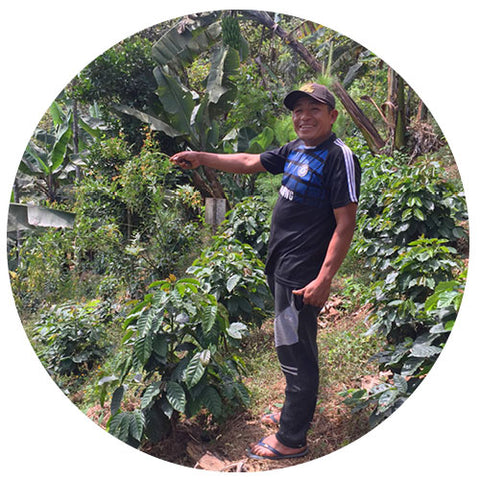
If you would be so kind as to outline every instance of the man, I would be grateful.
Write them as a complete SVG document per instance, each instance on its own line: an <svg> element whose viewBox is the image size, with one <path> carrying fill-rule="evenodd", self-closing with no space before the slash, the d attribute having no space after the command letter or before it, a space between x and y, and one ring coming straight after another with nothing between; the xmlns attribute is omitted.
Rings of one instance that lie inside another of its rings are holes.
<svg viewBox="0 0 480 480"><path fill-rule="evenodd" d="M266 275L275 300L275 344L280 364L286 379L285 400L281 415L269 415L269 421L280 424L278 432L249 447L248 456L258 459L277 459L299 457L307 453L306 435L314 414L319 383L318 356L316 340L318 314L329 296L332 280L346 256L353 236L360 184L360 165L351 151L331 130L338 115L333 94L325 87L312 82L285 96L284 104L292 113L293 124L298 138L278 149L260 154L218 154L188 151L173 155L171 161L184 168L196 168L201 165L233 173L267 172L284 175L272 218L269 248L266 264Z"/></svg>

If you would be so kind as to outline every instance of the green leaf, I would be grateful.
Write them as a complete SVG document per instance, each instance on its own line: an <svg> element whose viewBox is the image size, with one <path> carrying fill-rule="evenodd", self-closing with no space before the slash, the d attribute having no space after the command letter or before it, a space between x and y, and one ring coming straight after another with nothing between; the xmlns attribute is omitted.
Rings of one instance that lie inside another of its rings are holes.
<svg viewBox="0 0 480 480"><path fill-rule="evenodd" d="M158 87L156 92L164 108L168 114L168 120L175 130L186 133L191 133L191 117L195 105L192 94L184 88L178 81L168 74L162 69L158 67L153 71L158 84Z"/></svg>
<svg viewBox="0 0 480 480"><path fill-rule="evenodd" d="M161 382L155 382L147 387L144 392L141 398L141 408L144 409L148 408L153 402L160 392L160 388Z"/></svg>
<svg viewBox="0 0 480 480"><path fill-rule="evenodd" d="M164 34L152 47L152 55L156 62L161 65L176 65L179 69L192 62L198 54L207 50L220 38L221 32L221 26L220 22L214 22L214 15L196 17L195 21L188 24L184 24L180 30L178 25L176 25Z"/></svg>
<svg viewBox="0 0 480 480"><path fill-rule="evenodd" d="M411 352L411 355L415 357L422 358L430 357L439 354L443 350L439 347L428 345L423 344L419 344L417 345L413 345Z"/></svg>
<svg viewBox="0 0 480 480"><path fill-rule="evenodd" d="M402 393L406 393L408 388L407 380L402 376L397 374L394 374L394 378L393 379L395 387Z"/></svg>
<svg viewBox="0 0 480 480"><path fill-rule="evenodd" d="M248 333L248 329L246 325L240 322L234 322L229 326L227 330L227 334L233 338L237 339L241 339L244 335Z"/></svg>
<svg viewBox="0 0 480 480"><path fill-rule="evenodd" d="M415 217L421 221L424 221L425 219L425 217L422 211L415 207L414 212Z"/></svg>
<svg viewBox="0 0 480 480"><path fill-rule="evenodd" d="M127 442L128 440L130 429L130 417L129 412L118 412L113 416L111 417L108 426L108 431L117 438L123 442Z"/></svg>
<svg viewBox="0 0 480 480"><path fill-rule="evenodd" d="M228 292L231 292L235 287L241 279L240 275L236 274L235 274L228 278L226 286Z"/></svg>
<svg viewBox="0 0 480 480"><path fill-rule="evenodd" d="M168 351L168 347L167 340L164 335L157 334L154 339L152 347L153 351L156 355L162 359L165 359L167 355Z"/></svg>
<svg viewBox="0 0 480 480"><path fill-rule="evenodd" d="M410 357L405 362L402 367L401 374L403 376L408 376L413 375L422 364L424 362L424 358L420 358Z"/></svg>
<svg viewBox="0 0 480 480"><path fill-rule="evenodd" d="M205 367L202 363L201 358L201 353L199 352L194 355L187 366L184 373L185 377L185 382L188 387L191 388L199 382L205 371Z"/></svg>
<svg viewBox="0 0 480 480"><path fill-rule="evenodd" d="M378 406L379 404L377 411L380 413L385 411L389 408L391 407L398 395L398 391L395 389L390 389L383 392L378 401Z"/></svg>
<svg viewBox="0 0 480 480"><path fill-rule="evenodd" d="M136 109L125 105L114 105L113 108L118 111L135 117L142 121L150 126L152 130L156 131L160 131L164 133L168 136L172 138L182 137L185 132L181 132L177 130L170 125L166 123L159 118Z"/></svg>
<svg viewBox="0 0 480 480"><path fill-rule="evenodd" d="M125 391L125 387L122 385L118 387L117 388L112 395L112 399L110 408L112 416L113 415L115 415L119 410L121 406L121 402Z"/></svg>
<svg viewBox="0 0 480 480"><path fill-rule="evenodd" d="M61 166L65 159L67 151L68 145L73 135L73 131L71 127L71 117L69 117L68 123L63 124L59 131L57 135L57 140L55 143L51 152L51 159L50 172L55 172Z"/></svg>
<svg viewBox="0 0 480 480"><path fill-rule="evenodd" d="M220 416L222 412L222 402L221 398L219 394L215 388L211 386L207 386L202 392L200 400L207 409L216 417Z"/></svg>
<svg viewBox="0 0 480 480"><path fill-rule="evenodd" d="M148 336L137 339L134 344L133 350L133 354L134 364L137 369L144 366L147 362L150 357L152 352L153 342L152 336L148 334Z"/></svg>
<svg viewBox="0 0 480 480"><path fill-rule="evenodd" d="M205 367L210 363L211 355L210 349L209 351L208 349L203 351L200 354L200 360L201 364Z"/></svg>
<svg viewBox="0 0 480 480"><path fill-rule="evenodd" d="M202 315L201 320L202 324L202 328L205 334L209 332L213 327L215 325L218 309L216 305L208 305L202 309Z"/></svg>
<svg viewBox="0 0 480 480"><path fill-rule="evenodd" d="M182 387L177 383L170 380L167 384L166 393L166 397L168 401L175 410L181 413L184 413L186 404L186 396L184 391Z"/></svg>
<svg viewBox="0 0 480 480"><path fill-rule="evenodd" d="M142 440L143 435L145 428L145 418L142 412L138 410L135 410L131 413L130 418L129 429L129 433L133 438L139 442Z"/></svg>

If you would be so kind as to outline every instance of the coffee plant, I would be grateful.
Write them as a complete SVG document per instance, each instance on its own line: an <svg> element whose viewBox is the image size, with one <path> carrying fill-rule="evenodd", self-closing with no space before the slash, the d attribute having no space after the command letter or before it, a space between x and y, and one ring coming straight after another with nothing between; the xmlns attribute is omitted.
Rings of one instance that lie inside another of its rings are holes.
<svg viewBox="0 0 480 480"><path fill-rule="evenodd" d="M88 370L96 363L103 359L108 350L108 345L106 341L106 329L98 313L101 304L97 301L92 301L85 305L70 303L52 306L48 311L42 313L35 327L33 339L38 349L39 358L51 374L62 375L79 374Z"/></svg>
<svg viewBox="0 0 480 480"><path fill-rule="evenodd" d="M391 266L391 262L398 254L398 249L423 236L427 238L440 238L448 240L451 245L455 245L459 239L467 238L463 222L467 219L466 204L463 194L458 192L456 185L442 177L442 170L436 162L423 160L412 166L408 165L402 158L364 156L362 192L358 213L358 234L354 249L359 255L365 257L368 267L372 269L376 277L380 278L387 274Z"/></svg>
<svg viewBox="0 0 480 480"><path fill-rule="evenodd" d="M127 316L124 325L123 349L128 352L115 374L101 380L103 396L109 387L116 386L111 399L111 416L108 425L109 432L131 445L138 447L144 437L156 442L169 435L180 415L191 418L202 410L209 412L217 421L229 414L230 410L249 403L249 393L241 381L243 362L234 352L234 345L246 332L246 326L237 322L230 322L226 311L213 295L206 292L198 280L189 278L177 279L172 276L166 280L153 283L144 299L136 304ZM139 407L132 411L122 410L122 400L128 388L128 377L139 392Z"/></svg>
<svg viewBox="0 0 480 480"><path fill-rule="evenodd" d="M368 319L372 324L367 335L378 334L387 341L385 347L374 356L381 370L390 372L390 379L374 387L369 391L362 389L345 392L346 402L358 409L374 404L374 408L370 418L372 425L379 423L397 408L412 394L435 363L447 339L460 303L466 270L455 247L466 238L465 226L467 217L465 199L455 183L447 180L444 171L438 163L423 158L411 166L401 155L394 158L381 156L374 157L364 152L362 157L363 173L362 198L359 206L358 227L353 252L365 261L365 266L371 269L371 277L375 280L371 314Z"/></svg>
<svg viewBox="0 0 480 480"><path fill-rule="evenodd" d="M201 282L206 291L214 295L217 301L226 308L230 317L236 321L240 321L248 325L260 325L269 313L271 307L270 302L271 298L264 274L264 265L257 257L256 251L249 244L244 244L233 238L222 235L214 237L214 242L210 247L206 248L187 271Z"/></svg>
<svg viewBox="0 0 480 480"><path fill-rule="evenodd" d="M418 313L423 321L417 323L417 328L423 332L414 337L404 337L402 341L391 345L377 357L384 368L389 368L393 373L391 382L382 382L375 386L369 392L365 389L351 389L341 393L346 398L344 402L352 407L354 412L373 405L373 411L370 416L370 425L375 426L390 415L410 396L433 366L447 340L452 329L462 300L466 274L464 270L457 278L439 283L432 294L427 299Z"/></svg>
<svg viewBox="0 0 480 480"><path fill-rule="evenodd" d="M226 218L220 227L220 232L227 236L235 238L242 243L250 245L255 251L261 260L265 261L267 252L270 224L270 214L268 206L265 201L258 197L247 197L239 203L235 205L235 208L227 212Z"/></svg>

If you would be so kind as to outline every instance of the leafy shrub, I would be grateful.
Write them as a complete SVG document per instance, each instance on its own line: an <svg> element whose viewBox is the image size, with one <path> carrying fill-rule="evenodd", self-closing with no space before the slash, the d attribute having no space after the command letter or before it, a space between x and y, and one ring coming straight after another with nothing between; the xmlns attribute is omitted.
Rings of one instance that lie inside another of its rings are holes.
<svg viewBox="0 0 480 480"><path fill-rule="evenodd" d="M97 300L84 305L79 305L72 303L68 303L52 306L48 311L41 314L41 319L36 325L34 339L39 347L39 356L47 369L52 373L60 375L66 375L79 374L91 368L94 364L102 359L107 352L106 335L105 327L95 314L100 304Z"/></svg>
<svg viewBox="0 0 480 480"><path fill-rule="evenodd" d="M220 225L220 233L234 238L244 244L250 245L255 251L261 260L265 261L267 252L270 226L268 208L265 202L259 197L248 197L241 202L235 205L235 207L227 213L225 221Z"/></svg>
<svg viewBox="0 0 480 480"><path fill-rule="evenodd" d="M466 219L466 206L463 194L459 193L455 184L443 178L439 163L423 160L410 167L401 156L395 158L385 157L376 157L365 155L364 159L362 191L358 214L358 232L355 247L358 254L366 257L368 266L373 267L377 278L388 273L392 260L398 253L398 248L406 245L422 236L429 238L445 238L452 246L460 239L466 237L466 233L460 222Z"/></svg>
<svg viewBox="0 0 480 480"><path fill-rule="evenodd" d="M111 376L101 380L104 391L109 385L118 385L112 396L111 409L112 416L109 422L109 431L122 440L137 447L144 436L156 441L168 435L172 426L180 414L190 417L196 414L203 408L210 412L215 419L220 419L236 406L248 403L250 395L239 379L243 363L237 356L229 354L224 346L241 339L247 327L239 323L230 323L226 311L216 301L214 296L205 292L198 280L188 278L177 280L172 277L167 280L154 283L142 302L137 303L126 317L123 348L130 352L120 366L117 376ZM127 388L125 382L130 372L135 373L135 379L141 388L140 407L133 411L122 411L121 403Z"/></svg>
<svg viewBox="0 0 480 480"><path fill-rule="evenodd" d="M420 239L410 244L396 259L392 264L394 271L388 275L384 282L380 282L376 289L376 297L374 301L374 311L370 318L374 322L369 333L380 332L395 346L395 351L382 355L381 364L389 367L395 371L404 375L412 375L421 371L422 362L418 360L412 363L404 358L408 348L403 349L403 343L407 339L414 340L428 331L430 323L424 311L426 299L431 296L439 283L450 281L461 268L459 262L454 259L455 249L445 246L446 240L430 239ZM419 359L424 357L415 357Z"/></svg>
<svg viewBox="0 0 480 480"><path fill-rule="evenodd" d="M62 294L68 295L70 286L70 269L73 257L72 236L70 231L49 228L44 230L36 230L24 234L20 248L14 248L10 250L9 255L18 257L18 262L15 270L11 272L11 282L13 294L18 308L23 311L32 311L46 304L57 301Z"/></svg>
<svg viewBox="0 0 480 480"><path fill-rule="evenodd" d="M350 396L345 402L362 409L371 404L376 405L369 421L375 425L391 414L418 386L434 364L444 345L453 326L463 293L465 272L460 273L461 265L454 257L455 249L446 246L446 240L430 239L422 239L412 243L392 262L393 272L389 274L384 282L378 282L374 301L374 309L370 319L374 322L368 334L380 332L387 338L388 342L384 349L373 357L378 361L381 370L389 370L393 375L393 383L382 383L376 386L369 392L365 390L350 390L345 394Z"/></svg>
<svg viewBox="0 0 480 480"><path fill-rule="evenodd" d="M269 303L271 297L266 282L264 274L264 266L251 246L229 237L216 236L212 246L206 248L186 272L201 281L206 291L214 295L217 301L226 308L230 317L236 321L240 321L248 325L255 325L259 326L268 314L271 307Z"/></svg>
<svg viewBox="0 0 480 480"><path fill-rule="evenodd" d="M77 218L75 229L76 239L75 246L78 271L90 270L101 275L110 275L125 279L131 292L142 292L153 279L163 278L172 272L179 273L177 267L194 243L196 225L187 219L188 212L168 188L173 187L179 176L178 171L173 169L166 155L160 151L157 145L147 133L142 149L135 156L123 139L111 139L97 145L90 155L89 168L78 187L76 208Z"/></svg>

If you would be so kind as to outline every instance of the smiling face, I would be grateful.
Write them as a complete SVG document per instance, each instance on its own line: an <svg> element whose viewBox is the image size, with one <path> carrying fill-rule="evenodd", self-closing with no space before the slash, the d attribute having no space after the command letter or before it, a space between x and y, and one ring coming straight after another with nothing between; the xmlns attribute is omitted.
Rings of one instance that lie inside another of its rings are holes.
<svg viewBox="0 0 480 480"><path fill-rule="evenodd" d="M338 115L338 111L334 109L330 109L327 105L319 102L307 96L303 96L296 102L292 112L292 118L295 131L300 139L304 141L305 145L310 146L315 146L328 139L331 133L333 125Z"/></svg>

